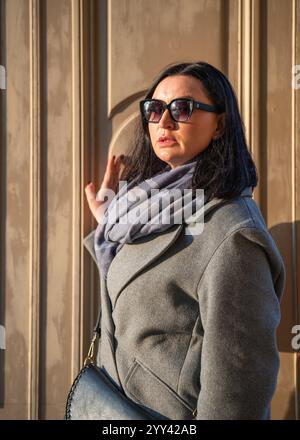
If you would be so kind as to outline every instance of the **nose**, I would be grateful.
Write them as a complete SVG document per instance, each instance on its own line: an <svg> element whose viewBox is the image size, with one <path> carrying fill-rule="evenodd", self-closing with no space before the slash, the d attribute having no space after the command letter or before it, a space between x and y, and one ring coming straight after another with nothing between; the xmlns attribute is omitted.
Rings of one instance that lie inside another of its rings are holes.
<svg viewBox="0 0 300 440"><path fill-rule="evenodd" d="M164 111L158 125L160 129L161 128L173 128L177 126L177 122L173 120L168 109L164 109L166 110Z"/></svg>

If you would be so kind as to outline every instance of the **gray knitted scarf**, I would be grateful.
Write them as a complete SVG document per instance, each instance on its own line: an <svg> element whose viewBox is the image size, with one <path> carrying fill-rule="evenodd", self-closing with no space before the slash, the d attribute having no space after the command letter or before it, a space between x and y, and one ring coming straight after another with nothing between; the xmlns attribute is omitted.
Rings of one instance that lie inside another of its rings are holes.
<svg viewBox="0 0 300 440"><path fill-rule="evenodd" d="M199 201L203 207L203 196L200 200L192 194L191 183L197 160L192 159L184 164L173 169L168 165L159 173L143 181L136 185L133 179L127 186L125 180L123 186L113 198L106 209L100 222L96 228L94 246L100 272L106 280L109 267L113 259L125 243L130 243L143 236L164 231L175 224L184 222L184 218L194 213L199 207Z"/></svg>

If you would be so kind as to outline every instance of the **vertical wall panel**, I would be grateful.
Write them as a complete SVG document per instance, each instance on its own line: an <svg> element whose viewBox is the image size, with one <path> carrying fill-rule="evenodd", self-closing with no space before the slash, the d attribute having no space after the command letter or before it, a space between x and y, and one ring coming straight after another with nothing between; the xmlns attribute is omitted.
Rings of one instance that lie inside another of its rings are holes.
<svg viewBox="0 0 300 440"><path fill-rule="evenodd" d="M266 57L266 117L265 121L267 133L266 144L261 145L268 163L267 174L267 184L264 188L266 204L265 209L268 227L280 248L286 264L287 274L287 282L285 294L282 304L282 311L283 317L279 331L279 345L280 351L286 353L281 358L281 368L279 380L278 395L279 400L274 400L274 415L282 417L296 418L295 396L296 388L295 379L294 362L291 344L291 328L296 323L295 308L295 302L296 294L294 282L295 273L293 269L295 248L293 232L294 224L294 168L292 129L293 124L292 101L293 90L291 86L291 69L293 58L293 2L282 2L278 0L273 0L268 2L266 29L267 48ZM281 374L289 370L288 376Z"/></svg>
<svg viewBox="0 0 300 440"><path fill-rule="evenodd" d="M45 355L42 367L47 372L44 385L46 401L42 402L45 418L59 418L58 410L63 404L63 397L61 391L64 387L68 377L66 368L70 353L66 345L71 342L70 337L71 301L70 295L72 290L72 255L73 251L72 240L72 194L73 190L72 167L72 88L72 69L71 12L71 3L67 1L51 0L47 2L47 107L47 155L45 159L47 166L46 194L47 200L46 213L46 229L44 233L47 237L45 252L47 259L45 284L47 297L44 327L44 344Z"/></svg>
<svg viewBox="0 0 300 440"><path fill-rule="evenodd" d="M5 241L0 244L5 247L4 253L5 277L4 284L5 308L6 346L4 361L5 382L4 391L4 407L1 411L1 418L27 418L29 410L28 392L29 368L29 335L30 324L29 320L30 300L29 286L30 282L30 208L30 120L29 115L30 101L29 81L30 77L29 36L29 3L21 0L6 1L6 66L7 78L6 101L6 144L4 148L6 153L5 164L5 187L0 191L6 190L6 203L1 214L5 216Z"/></svg>

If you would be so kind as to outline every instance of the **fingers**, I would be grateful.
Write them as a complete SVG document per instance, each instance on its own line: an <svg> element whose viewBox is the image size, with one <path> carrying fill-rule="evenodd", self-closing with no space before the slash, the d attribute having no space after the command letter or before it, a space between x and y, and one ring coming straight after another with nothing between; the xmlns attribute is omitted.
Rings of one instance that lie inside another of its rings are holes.
<svg viewBox="0 0 300 440"><path fill-rule="evenodd" d="M90 182L85 188L85 192L88 204L89 204L89 207L94 216L99 205L99 203L96 199L96 195L94 186L92 182Z"/></svg>
<svg viewBox="0 0 300 440"><path fill-rule="evenodd" d="M103 181L108 181L110 177L113 174L115 166L114 160L115 162L115 156L113 156L109 158L106 168L104 176Z"/></svg>
<svg viewBox="0 0 300 440"><path fill-rule="evenodd" d="M114 155L109 158L100 189L104 188L105 189L107 188L115 191L119 178L119 174L121 165L124 160L125 156L122 154L117 157ZM90 207L95 207L99 203L96 199L96 194L94 186L91 181L85 188L86 197Z"/></svg>
<svg viewBox="0 0 300 440"><path fill-rule="evenodd" d="M116 187L119 179L120 168L125 156L122 154L123 155L115 156L115 155L111 157L108 161L101 188L109 188L116 191Z"/></svg>

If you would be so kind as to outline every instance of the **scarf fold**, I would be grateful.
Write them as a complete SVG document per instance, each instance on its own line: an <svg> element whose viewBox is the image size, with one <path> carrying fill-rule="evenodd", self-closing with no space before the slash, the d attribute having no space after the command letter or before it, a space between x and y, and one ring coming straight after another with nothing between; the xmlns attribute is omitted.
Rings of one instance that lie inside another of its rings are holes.
<svg viewBox="0 0 300 440"><path fill-rule="evenodd" d="M122 186L107 207L100 222L95 230L94 246L100 272L106 280L109 267L113 259L125 243L131 243L137 239L151 234L163 232L176 224L184 222L185 217L195 213L205 202L202 197L196 197L192 196L191 183L197 160L192 159L184 164L173 169L168 165L159 173L143 181L136 185L134 180Z"/></svg>

